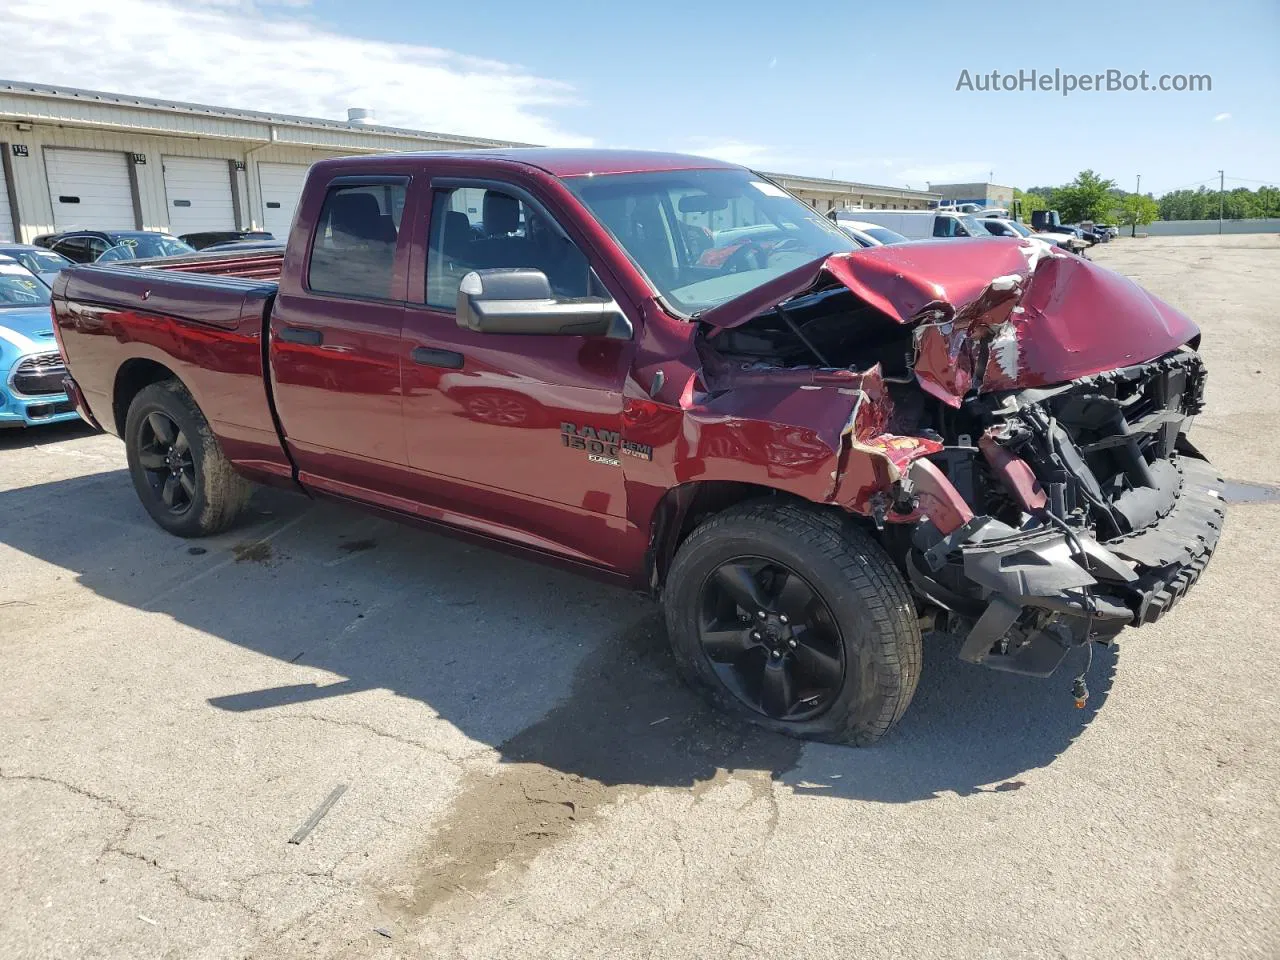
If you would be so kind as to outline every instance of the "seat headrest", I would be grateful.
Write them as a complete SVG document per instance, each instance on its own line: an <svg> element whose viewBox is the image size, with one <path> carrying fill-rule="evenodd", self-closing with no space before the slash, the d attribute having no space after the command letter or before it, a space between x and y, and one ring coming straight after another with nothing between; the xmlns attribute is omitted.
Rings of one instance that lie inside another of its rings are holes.
<svg viewBox="0 0 1280 960"><path fill-rule="evenodd" d="M382 215L378 201L368 193L348 192L338 194L331 199L330 225L334 234L340 234L357 241L395 243L394 224Z"/></svg>
<svg viewBox="0 0 1280 960"><path fill-rule="evenodd" d="M500 236L515 232L519 227L519 201L508 195L490 190L485 193L483 204L483 219L485 233L489 236Z"/></svg>

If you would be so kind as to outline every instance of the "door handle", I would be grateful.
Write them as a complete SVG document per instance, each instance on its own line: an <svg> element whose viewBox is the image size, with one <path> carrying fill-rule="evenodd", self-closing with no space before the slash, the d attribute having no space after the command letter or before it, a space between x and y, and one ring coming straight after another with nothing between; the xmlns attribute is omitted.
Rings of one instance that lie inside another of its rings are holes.
<svg viewBox="0 0 1280 960"><path fill-rule="evenodd" d="M323 335L319 330L289 326L283 326L276 337L285 342L313 346L317 346L323 343Z"/></svg>
<svg viewBox="0 0 1280 960"><path fill-rule="evenodd" d="M463 354L453 351L421 347L417 347L412 350L411 357L416 364L452 369L462 369L464 362Z"/></svg>

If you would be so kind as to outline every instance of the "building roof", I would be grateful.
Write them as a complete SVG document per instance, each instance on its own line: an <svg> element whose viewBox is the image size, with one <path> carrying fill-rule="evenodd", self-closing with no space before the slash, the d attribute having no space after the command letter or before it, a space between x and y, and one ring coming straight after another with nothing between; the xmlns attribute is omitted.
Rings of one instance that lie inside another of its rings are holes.
<svg viewBox="0 0 1280 960"><path fill-rule="evenodd" d="M831 192L861 192L874 193L881 196L899 196L926 200L939 198L936 192L916 190L908 187L898 187L799 175L795 174L766 172L766 176L786 183L815 190Z"/></svg>
<svg viewBox="0 0 1280 960"><path fill-rule="evenodd" d="M12 81L0 79L0 94L6 93L90 104L177 113L222 120L238 121L275 126L294 127L363 133L463 144L482 147L523 146L516 142L425 131L388 126L230 108L50 85Z"/></svg>

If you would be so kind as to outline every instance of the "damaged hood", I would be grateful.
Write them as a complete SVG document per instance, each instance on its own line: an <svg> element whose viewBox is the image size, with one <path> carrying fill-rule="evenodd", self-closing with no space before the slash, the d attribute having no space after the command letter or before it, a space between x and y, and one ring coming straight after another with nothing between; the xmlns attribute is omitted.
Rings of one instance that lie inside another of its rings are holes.
<svg viewBox="0 0 1280 960"><path fill-rule="evenodd" d="M915 326L915 374L923 390L956 407L966 394L1050 385L1153 359L1180 347L1198 336L1198 327L1183 314L1124 277L1081 258L1022 240L992 238L930 241L876 247L831 256L803 266L697 316L700 323L731 329L794 297L838 284L901 324Z"/></svg>

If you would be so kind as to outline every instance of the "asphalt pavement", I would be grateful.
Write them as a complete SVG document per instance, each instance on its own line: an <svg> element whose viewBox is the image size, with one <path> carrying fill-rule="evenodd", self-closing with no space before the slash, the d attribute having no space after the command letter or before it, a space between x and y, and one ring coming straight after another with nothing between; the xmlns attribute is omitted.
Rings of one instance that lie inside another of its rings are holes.
<svg viewBox="0 0 1280 960"><path fill-rule="evenodd" d="M1087 709L1074 709L1068 669L1045 681L1001 675L959 663L949 642L930 643L919 693L899 728L873 749L804 745L720 720L676 682L654 606L629 593L299 495L260 491L243 525L210 541L181 541L159 531L135 500L119 441L76 425L0 435L0 951L4 958L714 958L1274 958L1280 955L1280 575L1280 423L1280 347L1274 302L1280 239L1273 235L1124 239L1095 250L1095 260L1134 277L1200 322L1210 374L1208 403L1191 436L1237 486L1222 543L1204 578L1169 617L1094 652Z"/></svg>

